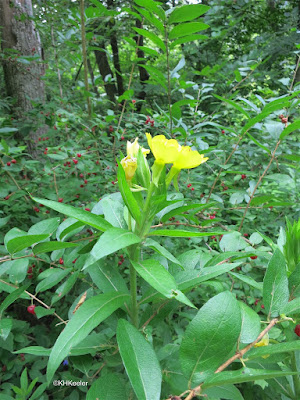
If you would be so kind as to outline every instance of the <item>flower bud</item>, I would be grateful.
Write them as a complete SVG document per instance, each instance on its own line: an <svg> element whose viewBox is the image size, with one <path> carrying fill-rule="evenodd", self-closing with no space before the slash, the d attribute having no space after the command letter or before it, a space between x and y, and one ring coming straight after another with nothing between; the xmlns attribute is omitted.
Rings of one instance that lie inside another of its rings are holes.
<svg viewBox="0 0 300 400"><path fill-rule="evenodd" d="M121 164L125 172L126 179L127 181L131 181L134 175L137 168L137 160L135 157L127 156L121 160Z"/></svg>

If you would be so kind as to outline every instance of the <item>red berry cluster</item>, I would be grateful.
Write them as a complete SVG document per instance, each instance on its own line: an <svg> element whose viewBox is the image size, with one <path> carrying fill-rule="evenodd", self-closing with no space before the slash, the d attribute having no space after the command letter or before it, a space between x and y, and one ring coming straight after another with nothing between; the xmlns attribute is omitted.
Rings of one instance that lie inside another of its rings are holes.
<svg viewBox="0 0 300 400"><path fill-rule="evenodd" d="M10 166L12 164L16 164L17 161L14 159L13 159L9 162L8 160L7 165L8 166Z"/></svg>
<svg viewBox="0 0 300 400"><path fill-rule="evenodd" d="M27 274L28 278L31 279L33 278L33 270L36 266L37 265L33 264L32 265L28 267Z"/></svg>
<svg viewBox="0 0 300 400"><path fill-rule="evenodd" d="M25 360L25 354L24 353L20 353L19 355L20 357L20 359L23 363Z"/></svg>
<svg viewBox="0 0 300 400"><path fill-rule="evenodd" d="M111 124L109 127L109 132L113 132L114 130L113 126Z"/></svg>
<svg viewBox="0 0 300 400"><path fill-rule="evenodd" d="M119 260L118 264L120 267L122 265L124 261L124 257L122 253L119 257L120 261Z"/></svg>
<svg viewBox="0 0 300 400"><path fill-rule="evenodd" d="M248 177L244 174L242 174L241 177L242 180L246 179Z"/></svg>
<svg viewBox="0 0 300 400"><path fill-rule="evenodd" d="M288 120L288 119L286 116L285 118L283 114L280 114L279 117L280 118L282 123L285 124L287 124Z"/></svg>
<svg viewBox="0 0 300 400"><path fill-rule="evenodd" d="M228 188L224 183L223 181L221 184L222 188L223 186L223 191L224 191L228 190Z"/></svg>
<svg viewBox="0 0 300 400"><path fill-rule="evenodd" d="M59 264L62 265L64 264L64 262L63 258L59 258Z"/></svg>
<svg viewBox="0 0 300 400"><path fill-rule="evenodd" d="M212 220L213 218L214 220L216 216L216 212L212 213L214 214L209 214L208 217Z"/></svg>
<svg viewBox="0 0 300 400"><path fill-rule="evenodd" d="M154 120L151 119L150 116L147 116L147 118L145 122L146 125L149 124L152 126L150 127L154 127Z"/></svg>
<svg viewBox="0 0 300 400"><path fill-rule="evenodd" d="M300 324L296 325L296 326L294 330L295 334L300 337Z"/></svg>
<svg viewBox="0 0 300 400"><path fill-rule="evenodd" d="M191 188L191 191L194 191L195 190L194 187L190 187L193 185L191 183L187 185L187 188Z"/></svg>

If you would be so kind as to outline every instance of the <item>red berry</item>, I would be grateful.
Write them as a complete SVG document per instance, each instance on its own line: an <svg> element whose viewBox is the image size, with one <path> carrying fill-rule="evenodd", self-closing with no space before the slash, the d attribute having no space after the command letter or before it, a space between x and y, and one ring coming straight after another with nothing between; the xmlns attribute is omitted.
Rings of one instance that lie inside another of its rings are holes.
<svg viewBox="0 0 300 400"><path fill-rule="evenodd" d="M115 185L115 181L110 182L114 185Z"/></svg>
<svg viewBox="0 0 300 400"><path fill-rule="evenodd" d="M60 258L59 260L59 264L63 265L64 263L64 262L63 258Z"/></svg>
<svg viewBox="0 0 300 400"><path fill-rule="evenodd" d="M87 184L88 182L88 180L84 180L84 183Z"/></svg>
<svg viewBox="0 0 300 400"><path fill-rule="evenodd" d="M189 188L193 185L191 183L186 186Z"/></svg>
<svg viewBox="0 0 300 400"><path fill-rule="evenodd" d="M211 220L215 218L215 215L210 215L209 217Z"/></svg>
<svg viewBox="0 0 300 400"><path fill-rule="evenodd" d="M123 264L122 263L124 262L120 261L118 263L119 266Z"/></svg>
<svg viewBox="0 0 300 400"><path fill-rule="evenodd" d="M257 259L257 256L251 256L250 258L253 260Z"/></svg>
<svg viewBox="0 0 300 400"><path fill-rule="evenodd" d="M254 304L256 307L257 303L258 305L259 299L256 299Z"/></svg>
<svg viewBox="0 0 300 400"><path fill-rule="evenodd" d="M77 157L80 158L81 156L81 154L79 153L77 153Z"/></svg>
<svg viewBox="0 0 300 400"><path fill-rule="evenodd" d="M2 372L5 372L7 368L6 365L3 365L2 368Z"/></svg>
<svg viewBox="0 0 300 400"><path fill-rule="evenodd" d="M81 184L80 187L83 188L84 186L85 185Z"/></svg>
<svg viewBox="0 0 300 400"><path fill-rule="evenodd" d="M250 235L248 233L243 233L245 234L242 236L247 237Z"/></svg>
<svg viewBox="0 0 300 400"><path fill-rule="evenodd" d="M78 162L78 160L74 159L73 159L74 164L77 164Z"/></svg>
<svg viewBox="0 0 300 400"><path fill-rule="evenodd" d="M300 337L300 324L299 324L297 325L296 326L294 331L296 334L296 335Z"/></svg>
<svg viewBox="0 0 300 400"><path fill-rule="evenodd" d="M194 191L195 190L193 186L191 189L191 191Z"/></svg>
<svg viewBox="0 0 300 400"><path fill-rule="evenodd" d="M31 314L35 315L35 311L34 311L36 306L34 305L29 306L27 308L27 312Z"/></svg>
<svg viewBox="0 0 300 400"><path fill-rule="evenodd" d="M288 118L283 118L281 119L282 123L287 123L288 122Z"/></svg>
<svg viewBox="0 0 300 400"><path fill-rule="evenodd" d="M48 210L46 210L46 213L49 214L51 212Z"/></svg>
<svg viewBox="0 0 300 400"><path fill-rule="evenodd" d="M15 164L17 162L14 158L13 160L12 158L11 163Z"/></svg>
<svg viewBox="0 0 300 400"><path fill-rule="evenodd" d="M123 141L125 139L123 135L122 134L121 139Z"/></svg>
<svg viewBox="0 0 300 400"><path fill-rule="evenodd" d="M32 274L28 274L28 279L32 279L33 277L33 275Z"/></svg>
<svg viewBox="0 0 300 400"><path fill-rule="evenodd" d="M44 154L47 155L47 151L45 149Z"/></svg>
<svg viewBox="0 0 300 400"><path fill-rule="evenodd" d="M82 172L79 176L81 178L85 177L84 176Z"/></svg>
<svg viewBox="0 0 300 400"><path fill-rule="evenodd" d="M261 306L261 309L264 309L265 307L263 303Z"/></svg>
<svg viewBox="0 0 300 400"><path fill-rule="evenodd" d="M29 267L27 271L28 274L31 274L32 272L32 267Z"/></svg>
<svg viewBox="0 0 300 400"><path fill-rule="evenodd" d="M59 198L58 201L58 202L62 203L63 202L63 198Z"/></svg>
<svg viewBox="0 0 300 400"><path fill-rule="evenodd" d="M114 130L114 129L110 124L109 128L109 132L113 132Z"/></svg>
<svg viewBox="0 0 300 400"><path fill-rule="evenodd" d="M222 130L221 133L224 134L225 134L225 130Z"/></svg>
<svg viewBox="0 0 300 400"><path fill-rule="evenodd" d="M76 263L77 259L76 257L72 262L74 265Z"/></svg>
<svg viewBox="0 0 300 400"><path fill-rule="evenodd" d="M90 208L86 207L88 208L85 208L86 211L91 211Z"/></svg>
<svg viewBox="0 0 300 400"><path fill-rule="evenodd" d="M39 208L35 207L34 206L34 211L38 213L40 211Z"/></svg>
<svg viewBox="0 0 300 400"><path fill-rule="evenodd" d="M241 177L242 180L246 179L246 175L244 174L242 174Z"/></svg>
<svg viewBox="0 0 300 400"><path fill-rule="evenodd" d="M136 100L133 99L132 102L134 105L136 102Z"/></svg>
<svg viewBox="0 0 300 400"><path fill-rule="evenodd" d="M11 162L7 162L7 166L10 166L11 164Z"/></svg>

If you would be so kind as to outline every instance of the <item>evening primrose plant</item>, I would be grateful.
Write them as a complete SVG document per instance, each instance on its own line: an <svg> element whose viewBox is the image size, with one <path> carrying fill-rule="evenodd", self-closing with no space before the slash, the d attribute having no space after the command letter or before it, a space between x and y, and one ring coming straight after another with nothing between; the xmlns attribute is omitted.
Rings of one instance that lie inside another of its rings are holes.
<svg viewBox="0 0 300 400"><path fill-rule="evenodd" d="M203 201L193 203L179 192L180 171L200 167L209 160L204 155L193 149L163 135L152 136L146 133L149 149L141 147L137 138L132 142L127 142L127 153L119 158L117 172L119 191L104 196L90 209L76 208L65 203L31 197L33 200L68 217L61 222L58 216L41 221L31 227L28 233L15 228L6 234L4 241L10 259L2 264L2 274L9 270L10 285L17 285L0 306L0 317L9 305L21 296L30 296L31 304L27 309L33 317L41 318L47 315L60 320L53 330L61 330L52 348L46 348L39 345L22 348L16 353L47 357L47 384L62 376L62 362L68 358L69 368L73 370L66 378L78 381L79 376L91 386L87 392L87 400L108 397L113 399L162 400L177 398L187 400L204 395L209 399L221 399L228 389L232 399L243 399L236 385L245 382L292 376L287 382L289 398L295 400L300 397L300 380L297 374L296 355L280 369L282 353L300 351L300 343L291 335L298 335L299 309L299 279L288 271L286 246L284 254L275 244L271 249L257 251L251 241L255 241L252 236L247 240L238 232L213 231L214 223L203 213L216 204ZM255 309L232 292L233 278L254 287L265 306ZM255 252L268 262L264 282L256 282L253 277L233 271L247 265ZM33 262L49 262L49 268L38 274L34 295L29 292L28 285L20 286L27 275L28 261L31 257ZM66 316L59 316L54 309L57 302L65 300L74 288L76 298L70 307L64 307ZM207 237L221 237L220 246L222 253L206 250ZM182 243L189 243L189 249L182 253ZM271 329L282 324L275 336ZM39 386L37 398L47 386ZM49 307L46 302L45 294L52 299ZM95 356L99 353L103 361L99 363ZM235 249L230 248L236 241L240 245ZM60 284L54 294L49 290ZM217 294L208 290L210 285ZM180 221L174 223L175 215Z"/></svg>

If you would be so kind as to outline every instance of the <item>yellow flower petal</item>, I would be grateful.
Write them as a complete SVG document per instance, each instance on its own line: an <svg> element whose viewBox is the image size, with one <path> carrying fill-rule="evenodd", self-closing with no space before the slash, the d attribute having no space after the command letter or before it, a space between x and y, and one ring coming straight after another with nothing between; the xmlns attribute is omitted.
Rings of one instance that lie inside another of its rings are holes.
<svg viewBox="0 0 300 400"><path fill-rule="evenodd" d="M137 159L134 157L127 156L121 160L121 164L125 172L126 180L131 181L134 175L137 168Z"/></svg>
<svg viewBox="0 0 300 400"><path fill-rule="evenodd" d="M268 333L264 335L261 341L260 341L254 345L254 347L258 347L267 346L269 345L269 337Z"/></svg>
<svg viewBox="0 0 300 400"><path fill-rule="evenodd" d="M146 133L147 138L149 146L158 164L166 164L173 163L177 157L181 147L178 142L174 139L169 140L163 135L157 135L153 139L149 133Z"/></svg>
<svg viewBox="0 0 300 400"><path fill-rule="evenodd" d="M183 169L187 169L194 168L207 161L208 159L209 158L203 156L203 154L199 154L198 151L194 151L188 146L183 146L179 152L177 157L175 161L174 162L174 168L179 170Z"/></svg>
<svg viewBox="0 0 300 400"><path fill-rule="evenodd" d="M140 147L138 143L138 139L137 137L133 143L127 141L127 156L132 157L137 157L138 153ZM141 149L144 156L145 156L150 153L150 150L142 148L143 149Z"/></svg>

